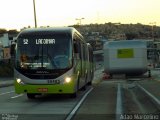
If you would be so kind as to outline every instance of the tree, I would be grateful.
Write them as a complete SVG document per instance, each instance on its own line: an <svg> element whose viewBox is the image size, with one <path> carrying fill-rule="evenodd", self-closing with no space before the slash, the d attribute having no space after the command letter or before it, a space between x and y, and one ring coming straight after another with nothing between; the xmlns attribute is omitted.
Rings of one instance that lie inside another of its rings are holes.
<svg viewBox="0 0 160 120"><path fill-rule="evenodd" d="M136 33L130 32L131 33L126 33L126 38L127 40L131 40L137 38L138 37Z"/></svg>
<svg viewBox="0 0 160 120"><path fill-rule="evenodd" d="M3 34L7 32L7 30L5 29L1 29L0 27L0 34Z"/></svg>

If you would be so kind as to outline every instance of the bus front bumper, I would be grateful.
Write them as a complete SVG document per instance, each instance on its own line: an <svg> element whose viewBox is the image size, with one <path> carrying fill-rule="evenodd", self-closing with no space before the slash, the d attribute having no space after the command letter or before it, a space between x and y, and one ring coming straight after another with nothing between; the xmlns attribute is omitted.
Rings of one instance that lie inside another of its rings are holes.
<svg viewBox="0 0 160 120"><path fill-rule="evenodd" d="M41 93L45 93L48 94L46 93L50 94L48 93L57 94L71 94L76 92L76 88L73 82L66 84L61 84L45 85L37 85L33 84L35 85L29 84L20 84L15 81L14 86L15 84L15 91L17 94L26 93L36 93L34 94L38 93L37 94Z"/></svg>

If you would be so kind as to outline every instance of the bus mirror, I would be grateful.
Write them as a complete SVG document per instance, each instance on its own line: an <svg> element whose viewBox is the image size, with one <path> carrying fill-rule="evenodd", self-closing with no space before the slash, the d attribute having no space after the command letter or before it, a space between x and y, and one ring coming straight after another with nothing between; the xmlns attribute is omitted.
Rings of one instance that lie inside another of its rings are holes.
<svg viewBox="0 0 160 120"><path fill-rule="evenodd" d="M12 44L10 48L10 53L12 57L15 57L15 44Z"/></svg>

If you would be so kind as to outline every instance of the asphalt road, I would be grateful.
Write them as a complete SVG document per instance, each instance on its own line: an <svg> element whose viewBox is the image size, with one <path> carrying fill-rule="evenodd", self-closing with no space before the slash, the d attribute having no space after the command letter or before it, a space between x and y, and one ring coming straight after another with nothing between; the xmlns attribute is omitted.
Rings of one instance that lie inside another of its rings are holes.
<svg viewBox="0 0 160 120"><path fill-rule="evenodd" d="M52 120L63 120L67 118L67 117L70 113L80 101L85 94L93 87L89 85L85 91L79 91L78 93L78 97L76 98L70 98L70 96L64 95L47 95L39 96L34 100L29 100L25 94L19 94L19 95L14 92L14 86L11 86L10 82L11 83L13 84L13 80L7 80L1 80L1 85L2 87L0 89L0 120L12 119L19 120ZM93 83L94 85L99 83L102 71L101 69L100 69L95 72L95 75Z"/></svg>
<svg viewBox="0 0 160 120"><path fill-rule="evenodd" d="M21 119L27 119L25 120L31 119L35 120L35 118L38 119L48 120L53 119L61 120L65 119L70 112L74 107L80 100L85 93L84 91L80 91L77 98L70 98L69 96L65 95L52 95L40 96L34 100L29 100L25 94L22 94L18 95L14 93L14 89L13 86L9 87L1 88L2 92L0 95L0 114L6 115L4 114L14 115L18 115L18 120ZM88 89L86 91L90 89L90 87L88 87ZM3 93L5 94L2 94Z"/></svg>
<svg viewBox="0 0 160 120"><path fill-rule="evenodd" d="M71 98L66 95L44 95L37 98L33 100L29 100L25 94L15 94L13 86L4 87L0 88L0 120L7 120L5 119L12 120L71 120L69 119L77 120L120 120L129 119L138 118L142 117L142 118L146 117L141 115L146 115L151 116L155 118L155 120L160 120L160 111L150 98L137 86L140 85L157 98L159 99L159 95L160 91L159 87L160 83L157 79L144 78L124 79L112 79L102 80L102 70L100 69L95 72L94 82L93 80L93 86L88 86L85 91L79 91L77 98ZM119 95L119 89L122 92ZM70 114L71 118L67 119ZM120 84L120 89L117 88ZM72 116L72 111L75 111ZM121 114L118 113L119 109ZM147 120L151 120L148 117ZM117 118L117 113L119 115ZM76 106L79 105L79 107Z"/></svg>

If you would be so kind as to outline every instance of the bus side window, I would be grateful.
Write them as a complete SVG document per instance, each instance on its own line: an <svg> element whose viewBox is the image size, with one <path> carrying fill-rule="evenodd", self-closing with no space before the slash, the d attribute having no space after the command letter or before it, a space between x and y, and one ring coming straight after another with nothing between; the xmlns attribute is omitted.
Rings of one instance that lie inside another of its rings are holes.
<svg viewBox="0 0 160 120"><path fill-rule="evenodd" d="M78 47L77 43L74 43L74 53L79 53Z"/></svg>
<svg viewBox="0 0 160 120"><path fill-rule="evenodd" d="M81 39L75 35L74 42L74 52L77 57L77 58L81 60L83 56L82 55L82 51L83 53L81 46L82 42L81 44Z"/></svg>

